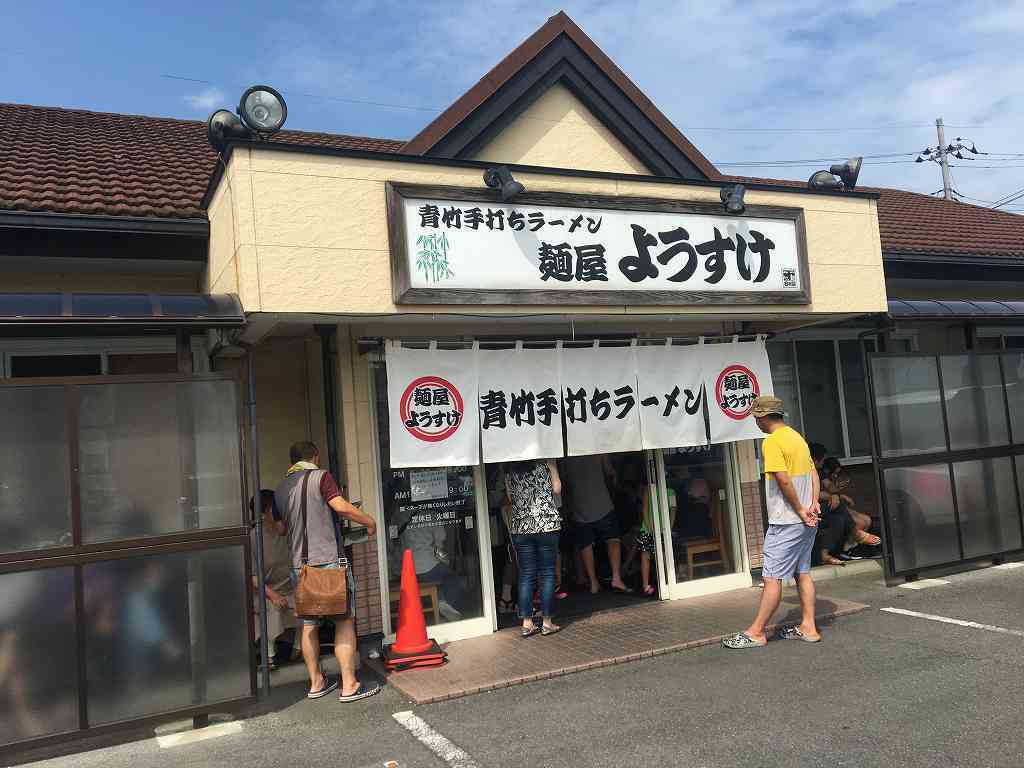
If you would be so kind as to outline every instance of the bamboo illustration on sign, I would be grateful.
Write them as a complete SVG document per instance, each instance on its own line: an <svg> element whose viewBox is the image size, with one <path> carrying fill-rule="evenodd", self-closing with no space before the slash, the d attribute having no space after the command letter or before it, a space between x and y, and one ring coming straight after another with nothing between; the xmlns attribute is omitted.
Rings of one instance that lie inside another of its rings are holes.
<svg viewBox="0 0 1024 768"><path fill-rule="evenodd" d="M419 249L416 264L417 269L423 272L425 279L429 282L437 283L443 280L451 279L455 273L451 268L448 259L449 244L445 232L420 235L417 239L416 243Z"/></svg>

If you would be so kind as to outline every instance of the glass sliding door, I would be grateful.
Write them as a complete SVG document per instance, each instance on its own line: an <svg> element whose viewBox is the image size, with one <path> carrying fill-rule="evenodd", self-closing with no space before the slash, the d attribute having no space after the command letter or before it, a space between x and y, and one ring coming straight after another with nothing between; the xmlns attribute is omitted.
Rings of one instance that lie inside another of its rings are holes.
<svg viewBox="0 0 1024 768"><path fill-rule="evenodd" d="M664 568L659 564L659 573L664 572L666 597L674 599L747 586L751 583L740 544L742 535L739 511L740 507L733 449L731 443L697 447L666 449L657 452L657 480L662 507L661 530Z"/></svg>
<svg viewBox="0 0 1024 768"><path fill-rule="evenodd" d="M374 392L376 433L381 505L380 535L385 543L382 560L382 595L387 601L386 622L389 633L394 633L398 613L403 555L406 550L412 551L424 615L430 636L441 642L488 633L494 630L490 549L485 486L480 466L451 466L432 468L390 468L386 369L382 361L370 363Z"/></svg>

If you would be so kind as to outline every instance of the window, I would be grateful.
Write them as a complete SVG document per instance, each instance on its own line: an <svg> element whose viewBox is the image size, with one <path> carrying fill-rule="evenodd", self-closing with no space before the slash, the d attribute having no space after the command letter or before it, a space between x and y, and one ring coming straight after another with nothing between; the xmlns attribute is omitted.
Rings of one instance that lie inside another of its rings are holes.
<svg viewBox="0 0 1024 768"><path fill-rule="evenodd" d="M140 337L70 338L22 338L0 339L0 378L43 378L83 376L174 374L178 371L178 356L175 339L170 335ZM197 371L207 370L202 365L205 356L205 344L200 336L194 336L193 341L193 359Z"/></svg>
<svg viewBox="0 0 1024 768"><path fill-rule="evenodd" d="M831 455L850 460L864 460L872 456L868 418L866 378L860 341L855 335L844 338L811 338L788 341L772 341L767 344L775 393L787 403L789 422L810 441L824 444ZM892 339L892 351L912 351L915 342L912 336ZM868 339L869 350L875 350L875 340Z"/></svg>
<svg viewBox="0 0 1024 768"><path fill-rule="evenodd" d="M975 344L975 351L1019 350L1024 348L1024 327L1014 326L991 326L977 328L977 334Z"/></svg>
<svg viewBox="0 0 1024 768"><path fill-rule="evenodd" d="M93 376L100 375L102 371L102 360L100 354L90 355L12 355L10 359L10 374L12 378L60 377L69 376Z"/></svg>

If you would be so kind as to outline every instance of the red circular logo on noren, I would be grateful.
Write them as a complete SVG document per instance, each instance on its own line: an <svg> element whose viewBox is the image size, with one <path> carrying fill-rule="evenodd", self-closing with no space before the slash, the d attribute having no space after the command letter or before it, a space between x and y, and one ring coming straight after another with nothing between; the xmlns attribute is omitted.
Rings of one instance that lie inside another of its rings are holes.
<svg viewBox="0 0 1024 768"><path fill-rule="evenodd" d="M733 420L742 420L749 416L755 399L760 395L759 383L755 374L748 368L739 364L731 364L721 372L716 382L715 389L716 402L724 414Z"/></svg>
<svg viewBox="0 0 1024 768"><path fill-rule="evenodd" d="M412 381L405 390L400 400L400 416L404 425L411 435L426 442L439 442L451 437L459 428L463 420L464 410L464 401L457 388L447 380L438 376L423 376Z"/></svg>

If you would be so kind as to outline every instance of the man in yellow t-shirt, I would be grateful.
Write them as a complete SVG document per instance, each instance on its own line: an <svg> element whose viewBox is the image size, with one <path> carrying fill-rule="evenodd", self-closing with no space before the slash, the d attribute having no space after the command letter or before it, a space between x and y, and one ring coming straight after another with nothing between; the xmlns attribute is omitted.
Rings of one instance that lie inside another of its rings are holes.
<svg viewBox="0 0 1024 768"><path fill-rule="evenodd" d="M752 412L758 426L767 436L763 442L763 452L769 527L765 536L763 573L764 587L757 616L752 624L744 631L723 641L725 648L744 649L763 646L767 644L766 627L781 602L782 581L795 575L801 602L802 620L801 625L784 628L780 633L781 638L817 642L821 639L815 624L815 586L810 574L811 560L820 513L818 498L820 488L818 475L807 444L801 435L785 423L783 400L772 396L761 396L754 401Z"/></svg>

